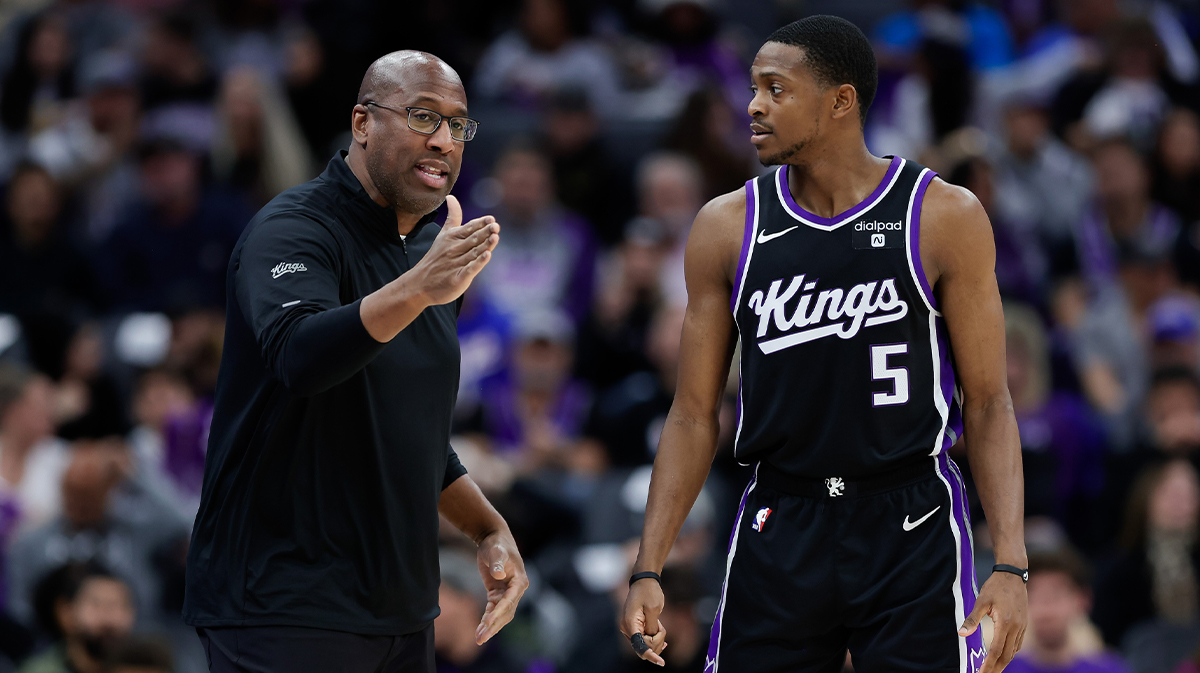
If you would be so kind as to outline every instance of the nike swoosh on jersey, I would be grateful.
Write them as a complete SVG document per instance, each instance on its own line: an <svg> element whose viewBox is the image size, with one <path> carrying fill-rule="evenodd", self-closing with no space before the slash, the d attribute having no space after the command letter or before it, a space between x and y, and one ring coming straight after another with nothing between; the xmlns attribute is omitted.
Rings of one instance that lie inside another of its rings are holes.
<svg viewBox="0 0 1200 673"><path fill-rule="evenodd" d="M772 234L768 234L765 232L760 230L757 242L761 244L781 236L793 230L798 228L798 225Z"/></svg>
<svg viewBox="0 0 1200 673"><path fill-rule="evenodd" d="M904 531L910 531L920 525L940 509L940 505L922 517L914 522L910 522L908 516L906 515L903 525Z"/></svg>

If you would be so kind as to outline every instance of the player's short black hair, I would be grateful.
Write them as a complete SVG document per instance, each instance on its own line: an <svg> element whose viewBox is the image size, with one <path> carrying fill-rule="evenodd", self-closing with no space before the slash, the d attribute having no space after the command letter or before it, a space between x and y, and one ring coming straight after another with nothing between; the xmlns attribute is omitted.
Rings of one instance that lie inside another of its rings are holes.
<svg viewBox="0 0 1200 673"><path fill-rule="evenodd" d="M878 86L878 69L872 45L863 32L854 24L844 19L828 15L815 15L791 23L774 31L766 40L798 47L804 51L807 63L820 84L832 86L850 83L857 92L860 109L860 121L865 123L867 111L873 101Z"/></svg>

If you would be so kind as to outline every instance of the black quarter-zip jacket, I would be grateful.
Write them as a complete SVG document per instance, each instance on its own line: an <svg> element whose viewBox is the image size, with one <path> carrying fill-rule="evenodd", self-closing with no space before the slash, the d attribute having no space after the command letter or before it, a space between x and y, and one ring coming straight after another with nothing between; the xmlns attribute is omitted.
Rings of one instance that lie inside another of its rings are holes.
<svg viewBox="0 0 1200 673"><path fill-rule="evenodd" d="M457 303L429 307L386 345L370 337L359 316L359 300L406 272L426 254L439 230L430 213L404 240L399 236L393 210L373 203L340 152L318 178L279 194L253 218L233 251L227 273L227 322L200 506L188 555L184 618L199 627L293 625L379 635L399 635L421 630L438 615L437 508L441 490L466 472L449 446L451 416L457 393L460 360L456 331Z"/></svg>

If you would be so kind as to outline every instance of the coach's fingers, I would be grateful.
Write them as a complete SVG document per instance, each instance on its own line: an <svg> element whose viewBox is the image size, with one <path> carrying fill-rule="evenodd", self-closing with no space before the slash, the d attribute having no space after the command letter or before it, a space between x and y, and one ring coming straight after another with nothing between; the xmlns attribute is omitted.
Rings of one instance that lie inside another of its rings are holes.
<svg viewBox="0 0 1200 673"><path fill-rule="evenodd" d="M499 226L491 215L471 220L452 231L450 235L454 241L452 249L458 255L464 254L487 239L490 235L497 234L499 230Z"/></svg>
<svg viewBox="0 0 1200 673"><path fill-rule="evenodd" d="M460 276L473 280L482 270L490 260L493 252L485 250L478 256L460 269Z"/></svg>
<svg viewBox="0 0 1200 673"><path fill-rule="evenodd" d="M504 580L508 575L508 567L510 558L507 550L502 546L492 546L486 552L486 563L491 577L498 580Z"/></svg>
<svg viewBox="0 0 1200 673"><path fill-rule="evenodd" d="M493 216L488 215L474 220L465 225L468 234L467 241L472 246L478 245L490 236L498 234L500 227Z"/></svg>
<svg viewBox="0 0 1200 673"><path fill-rule="evenodd" d="M447 215L443 229L445 231L449 231L459 227L462 221L462 210L461 205L456 197L452 195L448 195L446 199L447 211Z"/></svg>
<svg viewBox="0 0 1200 673"><path fill-rule="evenodd" d="M462 254L466 260L472 259L484 250L493 250L499 241L499 225L494 223L487 227L482 229L464 241Z"/></svg>
<svg viewBox="0 0 1200 673"><path fill-rule="evenodd" d="M510 585L501 598L495 602L490 601L479 626L476 633L478 646L484 644L512 620L518 602L523 589L515 580Z"/></svg>

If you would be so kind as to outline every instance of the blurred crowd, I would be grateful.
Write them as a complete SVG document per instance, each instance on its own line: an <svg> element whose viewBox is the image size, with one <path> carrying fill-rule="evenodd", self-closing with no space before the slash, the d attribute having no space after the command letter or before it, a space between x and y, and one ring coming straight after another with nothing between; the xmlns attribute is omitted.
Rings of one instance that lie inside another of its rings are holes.
<svg viewBox="0 0 1200 673"><path fill-rule="evenodd" d="M1030 556L1030 634L1012 671L1180 673L1200 671L1200 13L1196 0L911 0L907 3L779 0L455 0L395 3L378 0L3 0L0 15L0 673L195 673L207 669L194 632L180 622L183 560L199 493L223 330L226 262L245 222L276 193L313 177L348 141L349 112L366 64L394 48L426 49L449 61L465 78L472 116L482 121L455 190L470 214L494 214L505 228L501 247L466 297L459 323L463 362L453 444L470 473L510 521L533 581L515 622L482 649L473 634L486 599L470 543L444 526L441 601L435 636L439 673L619 673L645 669L614 627L641 528L655 447L675 390L683 312L682 248L700 205L763 171L747 139L748 64L770 30L816 10L847 14L872 37L880 65L880 90L865 126L871 151L913 158L975 193L993 220L1007 336L1008 378L1022 437ZM663 571L668 670L700 672L725 566L725 546L748 470L731 456L735 371L723 407L719 457ZM979 582L992 568L986 520L973 497ZM970 478L962 444L953 453Z"/></svg>

